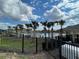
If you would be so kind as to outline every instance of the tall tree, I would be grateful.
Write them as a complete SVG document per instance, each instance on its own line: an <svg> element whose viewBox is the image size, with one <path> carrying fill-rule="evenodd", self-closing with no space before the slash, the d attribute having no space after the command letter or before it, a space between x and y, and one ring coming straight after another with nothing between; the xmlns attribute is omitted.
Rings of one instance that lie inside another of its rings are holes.
<svg viewBox="0 0 79 59"><path fill-rule="evenodd" d="M11 26L8 26L8 35L12 34L11 33Z"/></svg>
<svg viewBox="0 0 79 59"><path fill-rule="evenodd" d="M64 20L60 20L59 23L60 27L61 25L60 34L61 38L62 37L63 29L64 28L62 28L65 22Z"/></svg>
<svg viewBox="0 0 79 59"><path fill-rule="evenodd" d="M19 27L15 26L13 27L16 33L16 37L18 33L17 34L18 30L18 28Z"/></svg>
<svg viewBox="0 0 79 59"><path fill-rule="evenodd" d="M17 26L21 32L23 29L24 29L22 24L18 24Z"/></svg>
<svg viewBox="0 0 79 59"><path fill-rule="evenodd" d="M32 27L34 31L34 36L36 36L35 31L39 25L38 22L34 21L32 21ZM31 26L31 25L30 24L30 26Z"/></svg>
<svg viewBox="0 0 79 59"><path fill-rule="evenodd" d="M32 21L32 26L34 30L35 31L39 25L38 22L34 21Z"/></svg>
<svg viewBox="0 0 79 59"><path fill-rule="evenodd" d="M25 24L27 28L32 27L32 24Z"/></svg>
<svg viewBox="0 0 79 59"><path fill-rule="evenodd" d="M22 53L24 53L24 34L21 33L23 32L22 31L24 28L22 24L18 24L17 27L19 27L20 32L21 30L20 35L21 38L21 34L22 36Z"/></svg>
<svg viewBox="0 0 79 59"><path fill-rule="evenodd" d="M53 30L54 32L53 28L55 22L51 22L51 25L52 27L51 29L52 35L51 34L52 38L53 40Z"/></svg>
<svg viewBox="0 0 79 59"><path fill-rule="evenodd" d="M18 24L17 26L18 28L19 33L20 31L20 38L22 33L22 32L24 28L22 24Z"/></svg>
<svg viewBox="0 0 79 59"><path fill-rule="evenodd" d="M64 20L60 20L59 23L59 24L61 27L60 32L61 37L62 36L63 30L63 26L65 22Z"/></svg>
<svg viewBox="0 0 79 59"><path fill-rule="evenodd" d="M34 32L35 37L36 35L35 32L35 31L39 25L38 22L34 21L32 21L32 27L34 31ZM36 36L36 39L36 53L38 53L38 40Z"/></svg>
<svg viewBox="0 0 79 59"><path fill-rule="evenodd" d="M25 24L26 28L27 26L26 31L28 35L29 33L32 37L33 32L32 34L32 31L30 31L30 27L32 30L32 24Z"/></svg>
<svg viewBox="0 0 79 59"><path fill-rule="evenodd" d="M54 24L55 22L58 26L59 25L59 21L55 21Z"/></svg>
<svg viewBox="0 0 79 59"><path fill-rule="evenodd" d="M43 22L40 23L44 26L44 28L45 32L44 30L45 38L45 40L46 50L48 50L48 41L46 37L47 31L46 26L47 28L47 21Z"/></svg>
<svg viewBox="0 0 79 59"><path fill-rule="evenodd" d="M47 29L46 30L47 22L47 21L43 22L40 23L44 26L44 33L46 39L46 35Z"/></svg>
<svg viewBox="0 0 79 59"><path fill-rule="evenodd" d="M24 28L22 24L18 24L17 27L19 28L20 32L20 36L21 38L21 34Z"/></svg>
<svg viewBox="0 0 79 59"><path fill-rule="evenodd" d="M49 22L47 24L48 32L48 36L50 39L50 27L52 26L51 22Z"/></svg>

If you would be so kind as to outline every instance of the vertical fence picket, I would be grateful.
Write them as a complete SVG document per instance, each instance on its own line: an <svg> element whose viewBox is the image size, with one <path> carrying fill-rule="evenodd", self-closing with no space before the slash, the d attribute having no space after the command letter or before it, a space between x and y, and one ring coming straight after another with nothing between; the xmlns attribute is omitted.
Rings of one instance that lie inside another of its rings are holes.
<svg viewBox="0 0 79 59"><path fill-rule="evenodd" d="M22 40L22 53L24 53L24 35L23 33Z"/></svg>

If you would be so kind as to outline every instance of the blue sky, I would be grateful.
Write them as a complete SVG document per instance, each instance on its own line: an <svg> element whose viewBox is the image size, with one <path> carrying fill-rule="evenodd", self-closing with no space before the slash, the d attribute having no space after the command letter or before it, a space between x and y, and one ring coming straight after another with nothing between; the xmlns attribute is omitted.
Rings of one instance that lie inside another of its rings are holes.
<svg viewBox="0 0 79 59"><path fill-rule="evenodd" d="M60 20L62 19L66 21L65 25L63 26L65 27L73 25L79 24L79 5L78 7L79 3L79 0L0 0L0 29L3 28L1 29L6 29L8 25L13 25L11 26L18 24L23 24L28 23L34 20L39 22L42 21L47 21L45 20L49 21L53 21ZM56 29L58 29L61 28L57 25L56 24L54 28ZM37 29L41 29L42 28L41 24L40 27Z"/></svg>

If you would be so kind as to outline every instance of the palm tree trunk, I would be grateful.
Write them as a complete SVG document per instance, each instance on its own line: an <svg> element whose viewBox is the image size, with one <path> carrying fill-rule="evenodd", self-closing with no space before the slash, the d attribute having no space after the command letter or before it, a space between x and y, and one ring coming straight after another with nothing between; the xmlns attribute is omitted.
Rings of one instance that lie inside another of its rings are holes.
<svg viewBox="0 0 79 59"><path fill-rule="evenodd" d="M20 33L20 38L23 36L21 35L22 33L22 29Z"/></svg>
<svg viewBox="0 0 79 59"><path fill-rule="evenodd" d="M36 43L36 53L38 53L38 40L36 36L35 29L34 30L34 36Z"/></svg>
<svg viewBox="0 0 79 59"><path fill-rule="evenodd" d="M53 40L53 26L52 28L52 36L51 34Z"/></svg>
<svg viewBox="0 0 79 59"><path fill-rule="evenodd" d="M33 36L35 39L36 35L35 30L34 28Z"/></svg>
<svg viewBox="0 0 79 59"><path fill-rule="evenodd" d="M45 44L47 40L46 39L46 32L44 32L45 38Z"/></svg>
<svg viewBox="0 0 79 59"><path fill-rule="evenodd" d="M8 37L10 34L9 32L10 32L8 28Z"/></svg>
<svg viewBox="0 0 79 59"><path fill-rule="evenodd" d="M16 34L17 37L17 30L15 30Z"/></svg>
<svg viewBox="0 0 79 59"><path fill-rule="evenodd" d="M62 39L62 31L63 33L62 24L61 27L60 31L61 41Z"/></svg>
<svg viewBox="0 0 79 59"><path fill-rule="evenodd" d="M48 38L50 38L50 29L48 27Z"/></svg>
<svg viewBox="0 0 79 59"><path fill-rule="evenodd" d="M45 28L44 35L45 35L45 44L47 40L46 36L47 32ZM46 28L46 27L45 27Z"/></svg>
<svg viewBox="0 0 79 59"><path fill-rule="evenodd" d="M50 27L49 29L49 39L50 37Z"/></svg>
<svg viewBox="0 0 79 59"><path fill-rule="evenodd" d="M48 50L48 44L49 46L48 42L49 43L48 40L49 38L50 40L50 28L48 28L48 38L46 38L46 50Z"/></svg>
<svg viewBox="0 0 79 59"><path fill-rule="evenodd" d="M51 43L51 49L55 48L54 47L53 35L53 26L52 28L52 33L51 38L52 36Z"/></svg>

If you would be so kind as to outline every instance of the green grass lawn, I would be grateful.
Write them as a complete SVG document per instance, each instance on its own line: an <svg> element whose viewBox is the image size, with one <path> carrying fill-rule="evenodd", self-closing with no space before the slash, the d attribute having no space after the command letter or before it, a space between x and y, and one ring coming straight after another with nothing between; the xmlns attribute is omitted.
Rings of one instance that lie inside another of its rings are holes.
<svg viewBox="0 0 79 59"><path fill-rule="evenodd" d="M0 56L0 59L6 59L6 57L4 56Z"/></svg>
<svg viewBox="0 0 79 59"><path fill-rule="evenodd" d="M29 59L30 56L26 55L15 55L17 56L11 55L6 55L6 52L4 55L0 56L0 59ZM1 53L0 52L0 54L1 54Z"/></svg>
<svg viewBox="0 0 79 59"><path fill-rule="evenodd" d="M1 47L6 48L10 48L21 49L22 47L22 40L20 39L12 39L4 37L2 38L0 38L0 49ZM33 51L32 49L35 49L36 45L36 43L35 39L25 39L24 42L24 47L28 52L28 50ZM34 55L30 56L32 55L16 55L17 59L33 59L34 57ZM3 56L0 52L0 59L6 59L6 53L7 53L6 51L4 55ZM35 58L37 59L40 59L41 59L41 56L39 56L38 55L36 56L35 54ZM41 44L42 40L38 40L39 47ZM39 49L41 49L40 47ZM39 57L38 58L37 57L37 56ZM42 58L42 59L43 59L45 58ZM10 55L11 55L11 54L10 53ZM40 53L40 55L41 55L41 54ZM7 57L8 57L8 56L7 55ZM14 57L14 59L15 59L15 58Z"/></svg>
<svg viewBox="0 0 79 59"><path fill-rule="evenodd" d="M13 39L3 38L1 39L0 37L0 47L11 48L21 49L22 45L22 40L20 39L21 40ZM24 42L24 48L29 49L33 48L34 46L35 48L35 40L31 39L33 40L29 40L25 39Z"/></svg>

